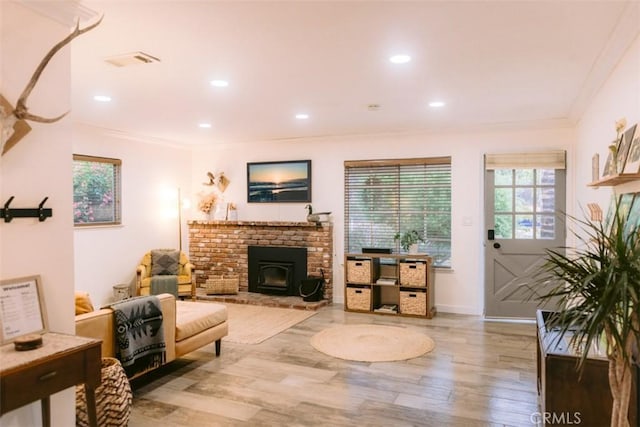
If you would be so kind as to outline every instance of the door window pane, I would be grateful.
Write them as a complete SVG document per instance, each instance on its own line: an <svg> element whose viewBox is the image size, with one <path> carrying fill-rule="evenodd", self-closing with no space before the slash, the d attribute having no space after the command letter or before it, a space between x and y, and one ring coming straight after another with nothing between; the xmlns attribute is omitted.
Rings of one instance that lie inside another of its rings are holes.
<svg viewBox="0 0 640 427"><path fill-rule="evenodd" d="M516 185L533 185L534 183L534 170L532 169L517 169L516 171L515 169L516 179Z"/></svg>
<svg viewBox="0 0 640 427"><path fill-rule="evenodd" d="M494 233L496 239L513 239L513 216L511 215L497 214L499 215L494 215L494 223L495 229Z"/></svg>
<svg viewBox="0 0 640 427"><path fill-rule="evenodd" d="M536 175L537 175L536 184L539 185L548 185L552 186L555 185L555 169L538 169Z"/></svg>
<svg viewBox="0 0 640 427"><path fill-rule="evenodd" d="M513 193L512 188L496 188L494 191L494 212L513 212Z"/></svg>
<svg viewBox="0 0 640 427"><path fill-rule="evenodd" d="M513 171L510 169L496 169L494 175L494 185L498 186L505 185L513 185Z"/></svg>
<svg viewBox="0 0 640 427"><path fill-rule="evenodd" d="M524 188L516 188L515 192L516 194L516 212L533 212L533 187L526 187Z"/></svg>
<svg viewBox="0 0 640 427"><path fill-rule="evenodd" d="M536 237L538 239L555 239L555 217L552 215L536 215L537 220Z"/></svg>
<svg viewBox="0 0 640 427"><path fill-rule="evenodd" d="M533 238L533 215L516 215L516 228L515 239L529 239Z"/></svg>
<svg viewBox="0 0 640 427"><path fill-rule="evenodd" d="M536 199L536 210L539 212L555 212L555 187L540 187L536 189L537 194Z"/></svg>

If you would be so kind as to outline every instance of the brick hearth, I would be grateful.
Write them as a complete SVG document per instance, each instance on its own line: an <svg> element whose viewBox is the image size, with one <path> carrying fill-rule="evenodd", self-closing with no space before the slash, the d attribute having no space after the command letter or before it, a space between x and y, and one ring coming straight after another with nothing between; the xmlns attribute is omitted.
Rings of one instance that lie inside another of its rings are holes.
<svg viewBox="0 0 640 427"><path fill-rule="evenodd" d="M319 224L304 222L205 221L195 221L188 221L189 233L189 258L195 267L196 286L203 287L210 275L235 274L239 275L239 291L248 292L248 264L247 247L251 245L272 246L307 247L307 275L320 276L322 268L326 278L325 297L328 301L332 301L333 293L332 279L333 271L333 228L331 224L323 223Z"/></svg>

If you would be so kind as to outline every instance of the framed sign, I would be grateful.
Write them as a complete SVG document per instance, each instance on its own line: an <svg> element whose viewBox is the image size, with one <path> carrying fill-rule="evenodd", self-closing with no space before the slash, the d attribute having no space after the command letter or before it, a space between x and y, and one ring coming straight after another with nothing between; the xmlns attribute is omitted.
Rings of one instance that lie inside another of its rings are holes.
<svg viewBox="0 0 640 427"><path fill-rule="evenodd" d="M300 160L298 161L290 161L247 163L247 202L252 203L310 202L311 202L311 160Z"/></svg>
<svg viewBox="0 0 640 427"><path fill-rule="evenodd" d="M0 281L0 344L5 344L11 342L20 337L29 334L37 334L47 332L48 328L45 306L41 286L41 280L39 275Z"/></svg>

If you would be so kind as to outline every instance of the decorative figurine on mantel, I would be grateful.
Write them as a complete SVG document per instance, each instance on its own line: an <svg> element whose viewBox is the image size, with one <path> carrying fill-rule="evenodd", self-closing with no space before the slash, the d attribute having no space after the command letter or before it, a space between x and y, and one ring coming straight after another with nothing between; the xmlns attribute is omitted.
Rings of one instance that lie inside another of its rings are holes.
<svg viewBox="0 0 640 427"><path fill-rule="evenodd" d="M332 213L330 212L323 212L313 213L313 209L311 204L309 204L304 207L306 208L308 212L307 217L307 221L310 222L314 222L317 224L315 225L320 225L321 222L325 222L329 221L329 220L328 216Z"/></svg>

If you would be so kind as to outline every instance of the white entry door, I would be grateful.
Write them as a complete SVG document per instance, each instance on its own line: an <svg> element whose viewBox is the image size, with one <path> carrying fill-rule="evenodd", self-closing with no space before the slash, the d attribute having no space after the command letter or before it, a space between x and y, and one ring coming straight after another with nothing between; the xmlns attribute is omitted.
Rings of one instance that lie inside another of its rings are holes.
<svg viewBox="0 0 640 427"><path fill-rule="evenodd" d="M532 278L539 270L544 261L546 248L557 249L565 245L565 170L549 168L498 168L485 170L485 219L486 224L485 245L485 316L491 318L534 318L538 303L531 297L533 282Z"/></svg>

